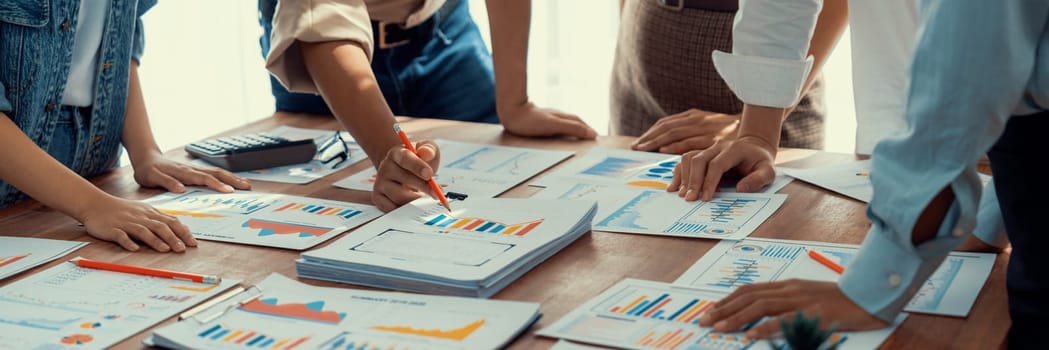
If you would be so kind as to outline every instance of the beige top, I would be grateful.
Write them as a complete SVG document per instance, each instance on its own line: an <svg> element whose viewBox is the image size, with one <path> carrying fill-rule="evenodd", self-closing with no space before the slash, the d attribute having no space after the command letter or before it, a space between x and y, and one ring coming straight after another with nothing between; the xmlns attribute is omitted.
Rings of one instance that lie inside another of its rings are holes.
<svg viewBox="0 0 1049 350"><path fill-rule="evenodd" d="M342 40L353 41L361 45L370 61L373 54L373 36L371 28L371 20L403 23L405 27L411 27L422 23L435 13L444 4L445 0L283 0L278 2L272 24L271 47L266 64L267 68L290 92L319 93L305 66L300 47L297 42L322 42Z"/></svg>

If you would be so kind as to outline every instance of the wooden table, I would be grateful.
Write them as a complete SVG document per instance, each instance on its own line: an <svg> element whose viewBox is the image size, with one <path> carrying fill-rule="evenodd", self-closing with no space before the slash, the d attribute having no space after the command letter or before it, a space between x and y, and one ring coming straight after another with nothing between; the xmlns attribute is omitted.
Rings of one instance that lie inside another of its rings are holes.
<svg viewBox="0 0 1049 350"><path fill-rule="evenodd" d="M581 238L496 295L495 299L540 302L543 316L530 331L510 345L511 349L545 349L556 340L535 336L535 331L550 324L623 278L635 278L667 282L673 281L718 241L712 240L594 232ZM201 272L242 279L249 284L257 283L273 272L296 277L294 261L299 255L298 251L206 241L182 254L154 252L145 247L138 253L128 253L115 244L90 237L73 219L32 201L0 211L0 235L87 241L93 243L75 253L85 257L146 266ZM1005 289L1005 267L1009 255L1001 254L969 317L965 319L914 314L884 343L883 348L967 348L984 349L1001 347L1010 324ZM779 192L790 195L785 204L751 236L759 237L860 244L870 225L864 213L865 204L795 180ZM574 150L579 155L593 147L626 148L633 137L601 137L594 141L521 138L504 133L499 125L473 124L439 120L402 118L401 125L416 138L443 138L471 142L551 149ZM369 203L369 193L332 187L332 183L372 165L365 161L307 185L254 182L253 190L365 203ZM331 117L280 114L222 134L226 135L268 130L282 124L304 128L336 129L340 127ZM142 199L158 194L158 190L141 188L134 182L130 169L126 167L91 180L105 191L124 198ZM800 150L783 150L776 162L798 167L813 166L846 159L854 159L853 155ZM523 184L506 193L502 197L527 197L538 190ZM151 332L145 331L119 344L118 348L140 348L142 339ZM61 259L0 283L4 285L60 263ZM356 287L348 285L301 279L306 283L321 286ZM167 156L180 159L188 157L182 150L173 150Z"/></svg>

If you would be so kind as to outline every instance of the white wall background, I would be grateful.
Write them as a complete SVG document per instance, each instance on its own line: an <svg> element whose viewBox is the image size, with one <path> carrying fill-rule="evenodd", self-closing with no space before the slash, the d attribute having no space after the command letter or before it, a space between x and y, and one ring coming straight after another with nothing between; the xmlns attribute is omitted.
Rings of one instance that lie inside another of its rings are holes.
<svg viewBox="0 0 1049 350"><path fill-rule="evenodd" d="M161 148L167 150L270 115L273 111L273 101L258 45L259 29L255 1L178 0L161 2L145 16L146 51L141 70L143 87L154 130ZM609 83L618 22L618 2L603 0L534 0L529 63L529 95L538 104L578 114L603 135L607 131L609 108ZM828 114L826 151L853 152L855 123L851 83L850 45L847 32L824 69L828 87ZM483 0L469 0L471 10L487 42L489 37L487 18Z"/></svg>

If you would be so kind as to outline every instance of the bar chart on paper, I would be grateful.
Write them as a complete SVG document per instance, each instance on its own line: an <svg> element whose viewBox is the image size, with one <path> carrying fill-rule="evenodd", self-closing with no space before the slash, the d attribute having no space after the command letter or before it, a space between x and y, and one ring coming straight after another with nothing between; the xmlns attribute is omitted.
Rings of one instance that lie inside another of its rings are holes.
<svg viewBox="0 0 1049 350"><path fill-rule="evenodd" d="M203 339L221 343L228 347L232 345L241 346L245 348L293 350L300 345L310 340L310 336L292 337L275 337L264 332L253 330L247 327L234 327L220 323L206 328L197 334L197 337Z"/></svg>
<svg viewBox="0 0 1049 350"><path fill-rule="evenodd" d="M696 325L700 316L707 310L715 304L715 299L683 295L681 292L668 289L641 288L637 287L625 289L606 301L600 309L608 314Z"/></svg>
<svg viewBox="0 0 1049 350"><path fill-rule="evenodd" d="M602 205L611 204L612 210L606 214L602 213L601 219L595 224L595 228L606 231L726 239L745 237L772 214L783 202L785 195L765 194L743 194L731 193L719 194L711 202L685 202L674 194L658 190L605 190L600 196ZM568 192L581 193L578 186Z"/></svg>
<svg viewBox="0 0 1049 350"><path fill-rule="evenodd" d="M146 201L163 212L179 217L190 229L196 238L295 249L304 249L322 242L340 233L381 215L377 208L367 205L286 195L248 192L224 193L198 190L180 194L162 194Z"/></svg>
<svg viewBox="0 0 1049 350"><path fill-rule="evenodd" d="M520 236L524 236L543 223L544 219L541 218L533 221L517 223L505 223L488 219L471 217L458 218L446 213L444 214L438 214L428 218L424 219L424 225L440 228L455 229L480 233L485 233Z"/></svg>

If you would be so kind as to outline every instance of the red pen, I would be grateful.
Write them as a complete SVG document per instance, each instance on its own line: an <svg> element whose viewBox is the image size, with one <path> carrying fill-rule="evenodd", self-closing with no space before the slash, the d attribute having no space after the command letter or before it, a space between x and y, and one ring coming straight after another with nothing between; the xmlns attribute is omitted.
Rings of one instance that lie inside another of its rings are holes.
<svg viewBox="0 0 1049 350"><path fill-rule="evenodd" d="M199 283L210 284L217 284L221 282L221 278L213 275L205 275L158 269L130 265L126 265L80 258L73 261L77 266L87 268L149 276L190 281Z"/></svg>
<svg viewBox="0 0 1049 350"><path fill-rule="evenodd" d="M436 182L432 176L428 181L430 187L434 194L444 207L450 211L451 211L450 205L440 186ZM417 151L405 132L400 127L396 122L394 125L394 129L404 145L408 150L417 155Z"/></svg>
<svg viewBox="0 0 1049 350"><path fill-rule="evenodd" d="M806 249L809 257L823 265L840 274L844 273L844 267L822 254L814 250L810 250Z"/></svg>

